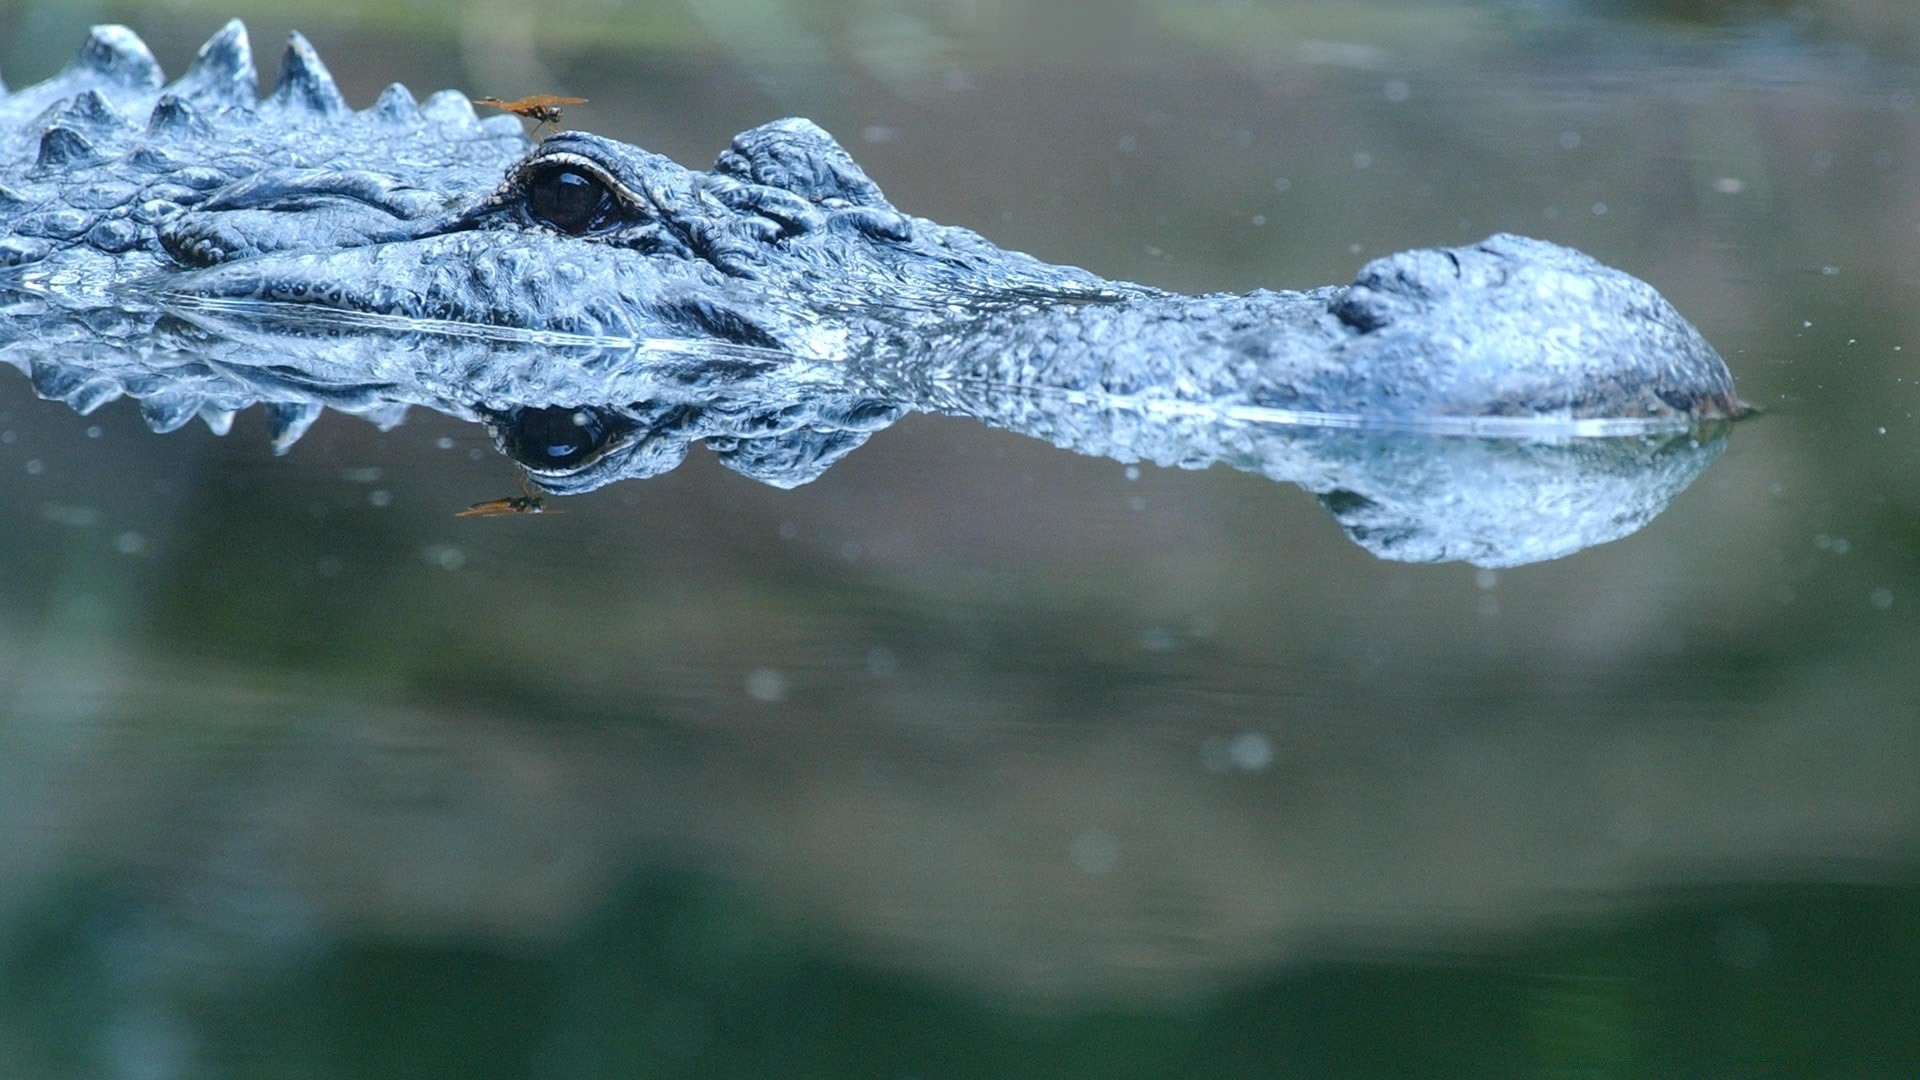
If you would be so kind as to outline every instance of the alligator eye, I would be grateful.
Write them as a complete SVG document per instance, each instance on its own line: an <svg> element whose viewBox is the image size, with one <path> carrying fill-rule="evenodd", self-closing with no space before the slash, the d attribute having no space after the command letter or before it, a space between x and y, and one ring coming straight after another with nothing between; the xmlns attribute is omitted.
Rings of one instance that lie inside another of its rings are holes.
<svg viewBox="0 0 1920 1080"><path fill-rule="evenodd" d="M528 211L537 219L569 234L578 235L585 232L600 219L613 198L604 183L583 170L566 166L559 166L540 171L527 184Z"/></svg>
<svg viewBox="0 0 1920 1080"><path fill-rule="evenodd" d="M496 429L504 451L514 459L531 468L543 470L562 470L577 465L600 452L623 428L613 417L599 410L588 408L549 407L518 409L496 419Z"/></svg>

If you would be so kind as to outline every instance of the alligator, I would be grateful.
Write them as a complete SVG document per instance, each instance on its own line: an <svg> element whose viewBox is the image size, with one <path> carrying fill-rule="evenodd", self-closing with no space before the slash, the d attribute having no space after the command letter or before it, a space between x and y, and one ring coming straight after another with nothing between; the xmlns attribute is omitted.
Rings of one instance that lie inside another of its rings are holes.
<svg viewBox="0 0 1920 1080"><path fill-rule="evenodd" d="M1510 235L1374 260L1344 287L1187 296L1054 265L897 210L832 137L806 119L779 120L739 134L707 172L589 132L561 131L534 145L513 116L478 118L466 96L446 90L419 102L397 83L356 113L305 38L292 34L274 88L262 98L244 25L234 20L207 42L185 74L169 84L143 42L125 27L96 27L72 63L48 81L0 94L0 358L28 371L36 391L86 412L122 394L136 398L150 427L168 431L198 416L223 433L237 410L262 403L282 452L328 407L392 424L412 405L480 421L539 489L564 495L674 467L697 440L739 472L780 487L804 483L907 411L961 414L1088 453L1192 467L1222 461L1311 488L1362 543L1392 558L1466 558L1493 566L1556 554L1639 527L1718 452L1699 431L1745 412L1721 357L1651 286L1563 246ZM1493 474L1505 459L1526 476L1490 515L1461 503L1437 481L1464 452ZM1542 541L1528 520L1530 484L1564 485L1612 493L1553 524L1564 537ZM1436 451L1420 437L1453 434L1546 437L1550 447ZM1655 446L1568 449L1564 439L1607 434L1647 437ZM1421 449L1377 436L1410 431Z"/></svg>
<svg viewBox="0 0 1920 1080"><path fill-rule="evenodd" d="M1190 297L1051 264L896 209L839 144L809 120L783 119L740 133L707 172L596 134L563 130L533 146L508 115L479 121L465 97L443 91L421 104L396 83L365 111L353 112L307 40L293 34L274 89L261 99L245 28L234 20L206 43L185 75L169 85L142 40L123 27L99 27L60 74L0 99L0 267L12 281L56 292L136 287L149 295L271 302L449 324L520 328L575 337L723 342L825 361L878 361L941 380L1254 406L1308 416L1408 419L1465 416L1647 420L1679 426L1743 412L1721 357L1651 286L1563 246L1504 234L1467 246L1410 251L1369 262L1350 285Z"/></svg>

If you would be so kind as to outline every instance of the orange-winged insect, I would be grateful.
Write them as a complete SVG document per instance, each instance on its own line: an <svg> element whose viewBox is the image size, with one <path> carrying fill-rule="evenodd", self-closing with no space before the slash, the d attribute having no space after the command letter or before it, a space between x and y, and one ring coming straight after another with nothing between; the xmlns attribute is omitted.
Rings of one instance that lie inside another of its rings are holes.
<svg viewBox="0 0 1920 1080"><path fill-rule="evenodd" d="M535 121L533 132L536 136L542 127L552 125L557 129L563 115L560 106L582 104L588 99L547 94L536 94L509 101L490 96L474 99L475 104L490 106Z"/></svg>
<svg viewBox="0 0 1920 1080"><path fill-rule="evenodd" d="M544 500L539 496L529 494L520 496L502 498L475 503L466 509L455 514L461 517L477 517L500 516L511 514L538 514L547 512L544 507Z"/></svg>

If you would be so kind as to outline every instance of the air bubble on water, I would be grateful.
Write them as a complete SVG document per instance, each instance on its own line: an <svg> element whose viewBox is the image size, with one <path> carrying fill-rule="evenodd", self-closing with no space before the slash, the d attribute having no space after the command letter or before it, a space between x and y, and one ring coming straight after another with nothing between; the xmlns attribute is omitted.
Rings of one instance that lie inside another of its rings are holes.
<svg viewBox="0 0 1920 1080"><path fill-rule="evenodd" d="M1878 610L1887 610L1892 607L1895 599L1891 590L1883 587L1873 589L1869 594L1868 599L1869 605Z"/></svg>
<svg viewBox="0 0 1920 1080"><path fill-rule="evenodd" d="M1259 772L1267 768L1273 760L1274 754L1270 741L1265 735L1257 732L1244 732L1233 737L1227 744L1227 754L1234 767L1247 772Z"/></svg>
<svg viewBox="0 0 1920 1080"><path fill-rule="evenodd" d="M784 700L788 689L788 681L785 675L776 669L763 667L749 673L745 682L745 688L747 695L757 701L772 703Z"/></svg>
<svg viewBox="0 0 1920 1080"><path fill-rule="evenodd" d="M457 571L464 565L466 557L462 550L450 545L437 544L428 546L422 550L422 558L429 564L448 571Z"/></svg>

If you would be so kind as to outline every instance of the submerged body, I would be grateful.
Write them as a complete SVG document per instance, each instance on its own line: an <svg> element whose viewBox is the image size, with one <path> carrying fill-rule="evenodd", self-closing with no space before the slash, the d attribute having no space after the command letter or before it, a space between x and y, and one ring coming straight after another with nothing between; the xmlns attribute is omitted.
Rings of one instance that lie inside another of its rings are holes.
<svg viewBox="0 0 1920 1080"><path fill-rule="evenodd" d="M1469 247L1413 251L1368 263L1352 284L1304 291L1184 296L1046 263L895 209L839 145L808 120L781 120L740 134L707 172L607 138L566 131L532 147L509 115L478 121L465 97L444 91L421 104L396 84L369 110L350 111L316 54L295 35L272 93L260 99L245 30L235 21L208 43L187 75L168 85L140 40L124 28L101 27L60 76L0 97L0 282L57 297L120 295L286 304L405 319L416 325L504 327L602 340L710 342L893 371L900 386L985 385L1270 409L1290 414L1360 418L1499 417L1643 421L1677 427L1742 411L1721 358L1650 286L1565 247L1499 235ZM547 404L567 404L562 377Z"/></svg>

